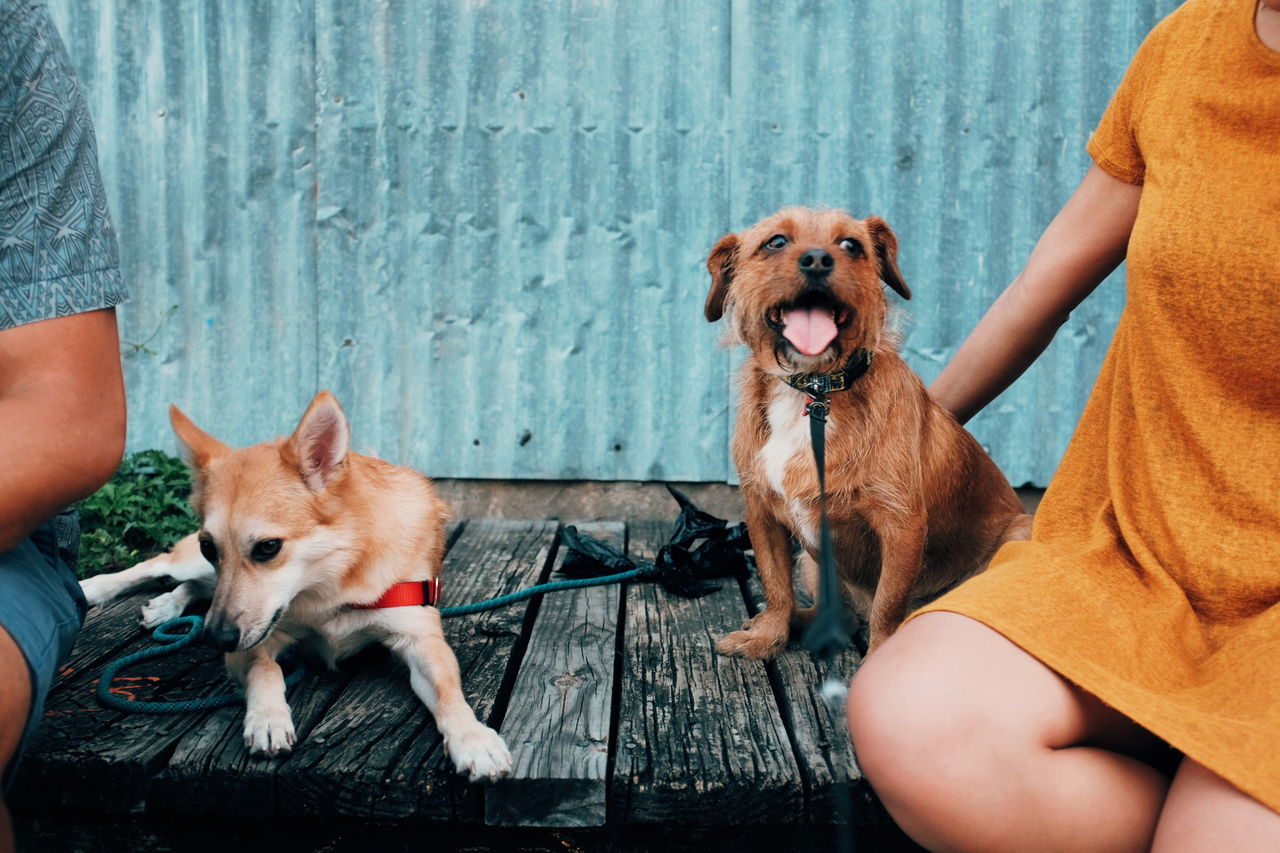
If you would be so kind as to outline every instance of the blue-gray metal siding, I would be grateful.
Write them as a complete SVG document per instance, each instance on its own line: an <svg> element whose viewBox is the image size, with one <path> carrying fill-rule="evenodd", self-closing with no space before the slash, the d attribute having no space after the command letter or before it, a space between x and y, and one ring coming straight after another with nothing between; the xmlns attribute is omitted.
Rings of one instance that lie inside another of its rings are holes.
<svg viewBox="0 0 1280 853"><path fill-rule="evenodd" d="M87 90L133 303L120 311L131 415L130 447L173 447L164 409L172 401L229 443L247 443L288 431L317 387L334 389L352 417L356 447L450 477L732 480L728 457L734 356L702 318L705 254L716 239L787 203L827 205L885 217L900 235L902 269L917 296L907 308L905 356L926 381L934 377L1025 256L1089 162L1082 146L1139 42L1174 0L1022 2L780 0L462 0L435 2L323 0L54 0L51 5ZM1055 468L1096 373L1124 298L1117 275L1080 308L1040 363L970 425L1014 482L1046 483Z"/></svg>

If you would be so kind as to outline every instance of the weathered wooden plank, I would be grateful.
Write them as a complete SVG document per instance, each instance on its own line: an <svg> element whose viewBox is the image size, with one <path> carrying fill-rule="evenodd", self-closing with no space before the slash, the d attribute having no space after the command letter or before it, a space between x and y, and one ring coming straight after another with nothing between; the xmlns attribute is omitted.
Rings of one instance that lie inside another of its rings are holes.
<svg viewBox="0 0 1280 853"><path fill-rule="evenodd" d="M543 600L513 689L501 732L514 753L515 763L511 777L488 789L485 795L486 823L505 826L603 826L606 820L609 727L613 699L617 625L621 584L549 593ZM625 526L615 523L578 524L580 531L621 549L625 547ZM566 551L560 550L555 567L562 565Z"/></svg>
<svg viewBox="0 0 1280 853"><path fill-rule="evenodd" d="M435 820L477 820L480 809L479 789L457 776L443 752L440 736L428 712L410 689L405 667L385 654L355 678L277 774L281 813L365 817L416 817ZM553 522L489 521L470 522L446 558L445 604L461 604L506 594L535 583L548 567L557 525ZM508 667L519 647L531 603L524 603L445 621L446 634L460 663L464 692L482 722L491 719L509 682Z"/></svg>
<svg viewBox="0 0 1280 853"><path fill-rule="evenodd" d="M319 851L326 853L368 853L372 851L447 851L545 853L760 853L778 851L835 851L843 849L832 844L831 827L780 826L776 827L722 827L532 828L489 827L482 824L424 824L413 820L383 821L331 817L323 819L301 817L256 821L232 820L207 816L182 816L162 814L98 815L83 812L42 816L14 814L18 850L36 853L138 853L142 851L179 851L183 853L287 853ZM857 850L869 853L925 853L924 849L910 843L894 826L859 829Z"/></svg>
<svg viewBox="0 0 1280 853"><path fill-rule="evenodd" d="M23 767L19 803L34 809L61 807L90 808L102 811L127 811L143 806L149 779L162 766L177 740L202 720L207 711L156 716L126 713L98 707L94 692L104 662L152 645L147 633L137 626L138 608L147 596L137 596L93 610L61 677L47 698L45 723ZM119 678L117 691L135 692L138 698L152 698L151 688L160 687L161 699L177 701L234 690L219 653L196 645L168 657L143 662Z"/></svg>
<svg viewBox="0 0 1280 853"><path fill-rule="evenodd" d="M715 639L738 627L748 614L739 586L729 581L720 591L695 601L670 596L654 584L634 584L627 589L616 759L610 798L610 822L625 824L734 825L800 822L803 811L803 791L799 770L765 669L762 663L723 656L714 651ZM651 558L667 536L666 525L642 524L631 528L631 551L638 556Z"/></svg>
<svg viewBox="0 0 1280 853"><path fill-rule="evenodd" d="M137 595L93 607L89 610L70 655L60 670L54 689L58 688L63 680L70 678L73 674L87 668L97 671L109 661L125 653L122 648L136 642L147 633L139 624L141 607L154 593Z"/></svg>
<svg viewBox="0 0 1280 853"><path fill-rule="evenodd" d="M147 810L169 811L186 815L202 814L256 818L272 817L277 813L276 774L287 758L259 759L249 757L243 739L245 709L241 704L216 710L207 716L178 742L168 763L147 789ZM320 675L310 674L288 694L297 737L304 741L328 708L356 674L356 667L347 664L341 670Z"/></svg>
<svg viewBox="0 0 1280 853"><path fill-rule="evenodd" d="M802 647L801 637L793 637L792 642L767 665L791 735L806 793L806 820L813 823L828 824L847 821L860 824L883 823L888 817L858 767L842 711L833 710L821 695L822 683L832 672L847 684L861 663L861 656L854 646L841 653L829 668ZM765 597L758 577L753 571L747 582L748 599L753 613L764 609ZM800 606L808 606L808 594L797 588L797 599Z"/></svg>

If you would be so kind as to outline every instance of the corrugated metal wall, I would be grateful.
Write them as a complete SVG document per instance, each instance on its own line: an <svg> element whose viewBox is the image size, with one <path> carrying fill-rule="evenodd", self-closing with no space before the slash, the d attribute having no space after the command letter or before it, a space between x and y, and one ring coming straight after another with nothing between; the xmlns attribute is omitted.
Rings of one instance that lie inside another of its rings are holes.
<svg viewBox="0 0 1280 853"><path fill-rule="evenodd" d="M705 254L716 239L787 203L830 205L885 216L901 237L903 270L914 291L905 349L910 364L930 381L1025 258L1034 240L1088 165L1082 146L1138 43L1175 0L1026 2L780 0L465 0L434 2L323 0L55 0L51 5L88 92L133 303L121 311L131 412L130 447L172 446L164 410L170 400L232 444L287 432L316 388L332 387L351 414L358 446L447 477L730 480L731 366L736 360L701 317ZM1040 363L970 426L1014 481L1045 483L1058 462L1101 359L1124 297L1118 276L1085 303Z"/></svg>

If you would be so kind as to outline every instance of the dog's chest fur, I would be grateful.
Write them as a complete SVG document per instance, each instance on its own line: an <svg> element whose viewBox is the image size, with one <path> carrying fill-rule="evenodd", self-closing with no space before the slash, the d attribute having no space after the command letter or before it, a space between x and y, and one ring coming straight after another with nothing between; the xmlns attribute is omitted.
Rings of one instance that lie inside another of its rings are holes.
<svg viewBox="0 0 1280 853"><path fill-rule="evenodd" d="M789 526L805 547L815 550L818 544L817 508L809 501L796 497L794 485L797 477L803 478L807 471L800 466L806 466L816 480L816 469L812 451L809 419L804 413L807 396L780 383L772 391L766 415L770 435L759 451L758 466L763 479L783 503ZM827 429L833 428L834 424L828 421Z"/></svg>

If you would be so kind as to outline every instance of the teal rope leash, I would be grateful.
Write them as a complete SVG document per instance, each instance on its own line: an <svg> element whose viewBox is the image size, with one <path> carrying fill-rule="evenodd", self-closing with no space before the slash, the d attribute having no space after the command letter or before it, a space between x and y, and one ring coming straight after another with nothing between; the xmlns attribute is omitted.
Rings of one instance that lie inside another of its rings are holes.
<svg viewBox="0 0 1280 853"><path fill-rule="evenodd" d="M240 703L243 697L237 692L179 701L155 701L137 700L112 692L112 685L122 669L143 661L168 656L190 645L198 639L203 625L201 616L191 615L169 620L153 630L151 637L159 645L130 654L110 663L105 667L96 687L96 696L101 707L117 710L153 714L214 709ZM291 687L301 679L305 668L298 664L286 678L286 685ZM186 632L179 632L184 627Z"/></svg>
<svg viewBox="0 0 1280 853"><path fill-rule="evenodd" d="M159 645L132 653L110 663L105 667L96 687L96 697L102 707L120 711L149 714L176 713L207 710L241 704L244 696L238 691L189 700L157 701L138 700L112 692L112 685L119 672L138 663L171 655L197 641L203 627L203 618L197 615L188 615L169 620L153 630L151 638ZM639 568L610 575L544 583L505 595L471 604L439 608L442 618L469 615L510 605L543 593L619 583L641 577L645 570ZM298 663L285 679L286 686L291 688L300 681L306 668Z"/></svg>
<svg viewBox="0 0 1280 853"><path fill-rule="evenodd" d="M447 618L473 614L517 603L542 593L619 583L643 577L643 569L633 569L619 573L605 576L552 582L537 585L502 596L470 604L439 608L441 618Z"/></svg>

